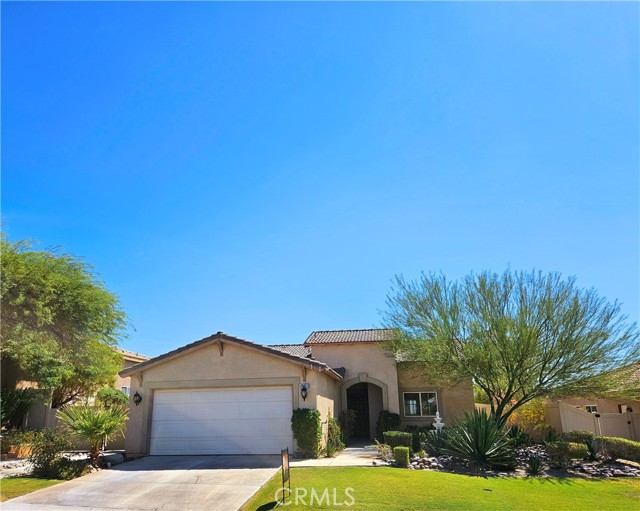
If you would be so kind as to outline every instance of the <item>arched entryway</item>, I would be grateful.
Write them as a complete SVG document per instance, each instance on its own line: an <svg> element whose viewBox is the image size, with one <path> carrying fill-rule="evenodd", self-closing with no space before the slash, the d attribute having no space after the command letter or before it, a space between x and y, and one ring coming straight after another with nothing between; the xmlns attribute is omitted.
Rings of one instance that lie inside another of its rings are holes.
<svg viewBox="0 0 640 511"><path fill-rule="evenodd" d="M368 382L357 382L346 388L346 409L356 411L353 438L370 439L375 437L376 424L379 413L384 409L383 388L375 384Z"/></svg>

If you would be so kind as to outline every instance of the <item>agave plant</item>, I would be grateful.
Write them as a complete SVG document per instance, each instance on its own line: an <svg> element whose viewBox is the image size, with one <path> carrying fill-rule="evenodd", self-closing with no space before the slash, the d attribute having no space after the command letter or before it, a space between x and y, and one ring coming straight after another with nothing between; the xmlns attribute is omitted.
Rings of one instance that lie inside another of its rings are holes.
<svg viewBox="0 0 640 511"><path fill-rule="evenodd" d="M465 459L481 468L513 468L515 464L510 438L498 420L493 415L488 415L483 411L474 410L473 414L467 414L459 421L448 429L448 435L445 448L440 449L442 453Z"/></svg>
<svg viewBox="0 0 640 511"><path fill-rule="evenodd" d="M526 464L526 471L531 475L539 475L542 471L544 469L544 465L542 459L537 455L532 455L528 457Z"/></svg>
<svg viewBox="0 0 640 511"><path fill-rule="evenodd" d="M92 463L96 463L100 454L102 445L118 434L124 434L128 411L125 407L119 406L103 407L81 406L68 406L58 412L58 418L68 432L77 439L87 441L90 445L90 459Z"/></svg>

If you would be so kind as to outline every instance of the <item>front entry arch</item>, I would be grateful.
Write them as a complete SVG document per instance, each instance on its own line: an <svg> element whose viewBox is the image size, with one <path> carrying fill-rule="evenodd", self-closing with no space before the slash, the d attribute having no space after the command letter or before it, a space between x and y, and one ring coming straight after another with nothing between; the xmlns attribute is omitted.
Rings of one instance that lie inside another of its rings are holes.
<svg viewBox="0 0 640 511"><path fill-rule="evenodd" d="M369 378L366 373L361 373L358 377L349 380L342 385L342 407L345 411L349 409L356 411L356 419L353 436L357 437L370 439L375 437L376 431L376 425L379 413L383 410L388 409L388 387L382 382L373 378Z"/></svg>

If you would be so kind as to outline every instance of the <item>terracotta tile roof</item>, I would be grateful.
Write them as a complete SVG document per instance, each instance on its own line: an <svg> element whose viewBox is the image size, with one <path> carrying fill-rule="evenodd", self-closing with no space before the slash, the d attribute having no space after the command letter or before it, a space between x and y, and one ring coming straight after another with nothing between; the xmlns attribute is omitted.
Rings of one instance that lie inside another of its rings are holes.
<svg viewBox="0 0 640 511"><path fill-rule="evenodd" d="M392 331L388 329L361 329L359 330L341 330L315 331L310 334L304 343L305 345L322 344L345 343L374 342L381 342L389 339Z"/></svg>
<svg viewBox="0 0 640 511"><path fill-rule="evenodd" d="M252 349L272 354L316 370L327 373L334 379L341 380L342 376L336 372L326 364L313 359L291 354L268 345L264 345L229 335L220 331L217 333L186 345L123 370L119 372L120 376L124 377L144 371L146 368L154 366L159 363L185 352L207 344L211 344L217 341L223 342L229 342Z"/></svg>
<svg viewBox="0 0 640 511"><path fill-rule="evenodd" d="M311 348L302 344L290 344L286 345L267 345L270 347L298 357L309 358L311 357Z"/></svg>

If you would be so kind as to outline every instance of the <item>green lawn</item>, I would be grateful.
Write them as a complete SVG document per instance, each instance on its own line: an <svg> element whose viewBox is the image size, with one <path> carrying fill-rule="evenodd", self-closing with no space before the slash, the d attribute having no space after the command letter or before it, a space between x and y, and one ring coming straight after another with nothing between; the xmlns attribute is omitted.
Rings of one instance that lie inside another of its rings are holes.
<svg viewBox="0 0 640 511"><path fill-rule="evenodd" d="M4 478L0 479L0 501L4 501L44 488L63 482L62 480L41 479L29 477L17 477L13 478Z"/></svg>
<svg viewBox="0 0 640 511"><path fill-rule="evenodd" d="M283 509L291 510L312 509L427 511L432 510L519 510L552 511L635 510L640 509L640 479L626 479L590 480L571 478L504 478L485 478L426 471L413 471L390 468L362 467L324 468L295 468L291 470L292 491L307 492L307 497L296 506L294 500ZM281 476L279 472L243 507L241 511L263 511L274 508L274 494L281 484ZM310 500L312 488L320 498L326 487L328 491L329 505L326 496L319 506L317 498L311 506ZM352 495L356 503L350 506L338 504L351 501L344 491L349 487L353 488ZM333 494L335 487L336 493L335 506Z"/></svg>

